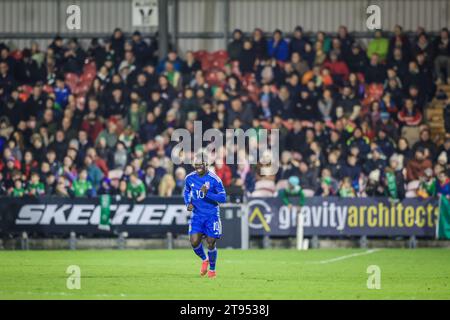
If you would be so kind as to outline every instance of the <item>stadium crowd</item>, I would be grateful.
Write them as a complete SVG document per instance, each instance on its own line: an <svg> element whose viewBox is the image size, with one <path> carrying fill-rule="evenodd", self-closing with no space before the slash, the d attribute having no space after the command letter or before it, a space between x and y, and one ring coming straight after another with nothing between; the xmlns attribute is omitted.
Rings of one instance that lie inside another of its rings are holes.
<svg viewBox="0 0 450 320"><path fill-rule="evenodd" d="M193 169L188 164L173 165L170 152L175 144L170 138L174 128L193 130L193 120L201 120L204 130L209 128L280 129L280 168L275 176L261 175L261 165L213 164L213 169L230 192L246 192L255 196L271 196L289 185L287 181L297 181L305 195L352 197L385 196L395 199L406 197L428 197L440 194L450 195L449 165L450 149L450 100L438 86L450 82L450 32L444 28L433 38L422 28L408 38L398 25L389 38L379 29L366 44L354 39L343 25L334 37L322 32L307 35L301 27L296 27L289 39L278 29L268 39L261 29L255 29L247 39L241 30L235 30L227 49L213 53L188 51L182 57L172 49L164 60L158 60L158 45L156 39L146 39L137 31L129 39L117 28L109 39L92 39L86 49L75 39L55 38L44 52L35 42L30 48L13 50L4 43L0 43L0 195L23 196L55 195L68 197L93 196L107 193L140 200L150 195L169 196L181 194L186 173ZM444 141L434 141L425 119L426 106L433 99L445 100L447 105L444 109L446 134Z"/></svg>

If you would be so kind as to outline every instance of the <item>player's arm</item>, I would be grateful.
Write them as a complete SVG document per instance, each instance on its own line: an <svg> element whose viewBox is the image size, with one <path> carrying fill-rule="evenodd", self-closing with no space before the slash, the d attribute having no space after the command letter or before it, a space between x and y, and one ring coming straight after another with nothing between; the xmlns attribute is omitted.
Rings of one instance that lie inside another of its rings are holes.
<svg viewBox="0 0 450 320"><path fill-rule="evenodd" d="M209 190L207 190L206 194L206 198L215 201L219 203L223 203L226 202L226 193L222 182L221 181L217 181L217 183L215 189Z"/></svg>
<svg viewBox="0 0 450 320"><path fill-rule="evenodd" d="M192 202L191 204L192 196L191 189L187 180L187 178L186 177L185 182L183 195L184 199L184 202L186 206L188 211L191 211L193 207Z"/></svg>

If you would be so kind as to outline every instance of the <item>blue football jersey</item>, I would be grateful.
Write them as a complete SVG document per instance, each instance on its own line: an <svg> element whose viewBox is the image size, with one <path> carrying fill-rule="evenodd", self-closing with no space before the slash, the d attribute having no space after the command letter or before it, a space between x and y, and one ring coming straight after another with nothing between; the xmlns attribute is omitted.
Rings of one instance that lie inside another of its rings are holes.
<svg viewBox="0 0 450 320"><path fill-rule="evenodd" d="M199 176L196 171L194 171L186 176L185 180L184 197L184 201L187 207L191 202L193 206L193 213L196 215L219 215L219 203L222 203L226 201L226 193L221 179L213 172L209 171L202 176ZM200 190L205 183L208 188L206 195Z"/></svg>

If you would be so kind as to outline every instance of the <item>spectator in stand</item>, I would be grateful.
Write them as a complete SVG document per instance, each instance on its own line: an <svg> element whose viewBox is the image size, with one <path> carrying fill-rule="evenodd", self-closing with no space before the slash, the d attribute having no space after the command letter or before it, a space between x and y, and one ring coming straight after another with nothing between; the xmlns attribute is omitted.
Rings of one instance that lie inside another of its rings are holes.
<svg viewBox="0 0 450 320"><path fill-rule="evenodd" d="M428 168L432 169L432 162L428 159L425 156L425 151L424 149L419 147L415 152L414 154L414 158L408 161L406 166L407 180L411 182L412 181L417 181L421 179L421 177L424 177L425 171Z"/></svg>
<svg viewBox="0 0 450 320"><path fill-rule="evenodd" d="M96 195L96 191L93 187L91 182L88 179L87 169L82 169L79 173L79 177L73 181L71 189L74 196L77 197L92 197Z"/></svg>
<svg viewBox="0 0 450 320"><path fill-rule="evenodd" d="M450 180L448 171L443 170L443 171L439 173L438 177L437 190L437 194L440 195L447 197L449 197L450 195Z"/></svg>
<svg viewBox="0 0 450 320"><path fill-rule="evenodd" d="M267 51L267 41L264 35L264 34L263 30L259 28L255 28L252 34L252 40L251 38L253 48L257 59L260 60L264 60L268 57Z"/></svg>
<svg viewBox="0 0 450 320"><path fill-rule="evenodd" d="M362 49L360 45L356 42L354 42L351 47L351 50L349 55L344 55L343 58L346 62L348 66L350 72L352 72L364 74L366 68L368 64L368 59L366 54Z"/></svg>
<svg viewBox="0 0 450 320"><path fill-rule="evenodd" d="M243 43L243 47L239 55L238 62L239 60L239 68L241 72L241 74L245 75L249 73L253 73L254 71L256 59L256 54L254 49L252 46L252 41L248 39L246 39Z"/></svg>
<svg viewBox="0 0 450 320"><path fill-rule="evenodd" d="M295 52L296 52L302 56L306 53L306 45L309 44L309 40L303 33L303 28L300 26L298 26L294 29L293 36L290 40L289 45L289 52L291 55ZM277 59L280 60L282 59Z"/></svg>
<svg viewBox="0 0 450 320"><path fill-rule="evenodd" d="M283 35L281 31L282 30L277 29L273 32L273 36L271 40L269 40L268 45L268 55L270 58L274 58L279 61L287 61L289 57L289 46L287 42L283 39Z"/></svg>
<svg viewBox="0 0 450 320"><path fill-rule="evenodd" d="M334 83L340 84L347 80L348 79L349 71L347 64L343 61L338 59L338 54L332 51L331 53L330 51L330 59L323 64L323 67L329 69L334 81Z"/></svg>
<svg viewBox="0 0 450 320"><path fill-rule="evenodd" d="M406 126L413 127L417 127L422 121L422 115L418 109L414 106L414 101L410 98L406 98L404 103L404 107L401 110L398 115L398 119L400 124Z"/></svg>
<svg viewBox="0 0 450 320"><path fill-rule="evenodd" d="M344 56L348 56L350 53L352 45L354 42L354 38L350 35L346 26L341 25L338 30L338 35L336 39L341 49L341 53L340 54Z"/></svg>
<svg viewBox="0 0 450 320"><path fill-rule="evenodd" d="M384 83L384 82L386 78L386 70L384 66L380 63L379 57L377 53L375 53L370 56L370 60L369 64L365 70L365 79L368 84L375 83L380 84Z"/></svg>
<svg viewBox="0 0 450 320"><path fill-rule="evenodd" d="M387 38L383 37L382 31L380 30L376 30L374 34L374 38L369 42L367 51L367 55L369 59L375 54L379 57L380 61L381 62L385 62L388 56L389 45L389 41Z"/></svg>
<svg viewBox="0 0 450 320"><path fill-rule="evenodd" d="M395 53L396 50L400 51L401 53L405 53L405 59L408 60L410 59L411 49L411 44L409 40L407 35L403 32L403 30L402 26L398 25L394 26L393 35L389 40L389 48L388 59L391 59Z"/></svg>
<svg viewBox="0 0 450 320"><path fill-rule="evenodd" d="M139 179L137 174L133 172L130 176L130 180L129 181L127 185L126 183L126 194L128 199L138 202L142 202L145 199L146 195L146 191L145 184Z"/></svg>
<svg viewBox="0 0 450 320"><path fill-rule="evenodd" d="M436 44L435 53L436 57L434 61L435 74L437 75L437 80L438 84L443 82L450 83L450 42L449 31L446 27L440 30L440 36L436 40ZM444 70L444 72L441 71Z"/></svg>
<svg viewBox="0 0 450 320"><path fill-rule="evenodd" d="M227 50L229 59L233 61L239 60L239 57L243 48L243 34L241 30L236 28L233 32L232 36L233 40L228 44Z"/></svg>

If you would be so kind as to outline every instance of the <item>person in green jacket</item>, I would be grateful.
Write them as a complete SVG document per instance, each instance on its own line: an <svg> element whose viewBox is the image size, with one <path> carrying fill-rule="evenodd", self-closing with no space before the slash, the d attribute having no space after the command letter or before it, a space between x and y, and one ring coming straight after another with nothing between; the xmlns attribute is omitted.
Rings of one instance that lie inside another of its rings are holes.
<svg viewBox="0 0 450 320"><path fill-rule="evenodd" d="M373 54L377 54L379 56L380 60L381 61L385 61L387 57L389 48L389 41L388 39L383 37L382 35L382 31L380 30L376 30L375 32L374 39L373 39L369 42L367 51L367 55L369 59L371 58Z"/></svg>
<svg viewBox="0 0 450 320"><path fill-rule="evenodd" d="M284 204L290 207L292 206L292 203L290 198L294 197L298 197L299 203L298 201L298 205L303 206L305 202L305 196L303 191L300 185L300 179L296 176L291 176L288 180L288 184L287 188L286 188L279 190L278 195L281 199Z"/></svg>
<svg viewBox="0 0 450 320"><path fill-rule="evenodd" d="M12 191L11 190L11 195L14 197L22 197L24 196L26 191L21 180L20 179L16 179L14 182L14 187Z"/></svg>
<svg viewBox="0 0 450 320"><path fill-rule="evenodd" d="M45 185L40 181L40 177L38 173L34 171L31 175L31 180L27 188L27 194L33 196L40 196L45 194Z"/></svg>
<svg viewBox="0 0 450 320"><path fill-rule="evenodd" d="M146 189L144 183L138 177L136 173L132 173L134 174L131 174L130 179L127 186L127 197L135 201L140 202L144 200L146 196Z"/></svg>
<svg viewBox="0 0 450 320"><path fill-rule="evenodd" d="M92 196L94 195L94 191L92 183L87 179L88 177L87 171L86 169L82 169L79 173L79 178L73 181L71 189L75 197L81 197Z"/></svg>

